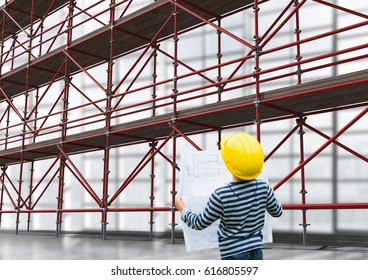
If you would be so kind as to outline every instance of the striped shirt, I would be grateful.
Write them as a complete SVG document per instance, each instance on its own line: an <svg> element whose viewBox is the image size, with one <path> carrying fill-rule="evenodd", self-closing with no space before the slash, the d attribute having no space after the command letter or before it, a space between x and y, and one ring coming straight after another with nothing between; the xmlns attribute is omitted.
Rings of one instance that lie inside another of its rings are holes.
<svg viewBox="0 0 368 280"><path fill-rule="evenodd" d="M276 199L272 190L266 182L256 179L256 180L237 182L232 182L227 185L216 190L211 195L205 208L202 213L198 214L193 213L190 209L185 208L181 214L182 220L190 227L197 230L201 230L207 227L220 218L219 228L217 232L220 252L222 258L242 253L263 247L261 230L263 229L266 209L272 217L277 217L281 216L283 210L280 202Z"/></svg>

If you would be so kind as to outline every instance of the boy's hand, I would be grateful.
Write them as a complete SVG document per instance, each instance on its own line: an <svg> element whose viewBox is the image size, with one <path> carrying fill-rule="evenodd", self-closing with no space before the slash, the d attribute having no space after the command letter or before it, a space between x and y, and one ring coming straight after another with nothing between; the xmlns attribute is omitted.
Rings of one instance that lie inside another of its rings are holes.
<svg viewBox="0 0 368 280"><path fill-rule="evenodd" d="M178 211L181 212L184 210L185 206L185 204L183 200L177 197L175 199L175 206Z"/></svg>

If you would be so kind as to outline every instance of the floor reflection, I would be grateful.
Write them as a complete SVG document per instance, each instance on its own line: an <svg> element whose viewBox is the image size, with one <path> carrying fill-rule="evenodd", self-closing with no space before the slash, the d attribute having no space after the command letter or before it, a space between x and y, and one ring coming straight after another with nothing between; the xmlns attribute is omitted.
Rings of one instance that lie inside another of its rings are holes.
<svg viewBox="0 0 368 280"><path fill-rule="evenodd" d="M187 252L183 240L176 240L176 244L171 244L171 240L162 238L156 238L152 239L139 237L127 237L115 236L106 240L101 240L99 236L87 235L72 235L62 236L57 238L50 234L33 234L25 233L16 235L5 233L0 233L0 259L5 260L106 260L121 259L140 260L144 259L159 260L178 260L182 259L193 260L199 259L204 260L219 260L219 254L218 249L202 250ZM368 248L364 247L320 246L310 246L283 244L274 244L266 244L264 251L264 259L270 260L368 260Z"/></svg>

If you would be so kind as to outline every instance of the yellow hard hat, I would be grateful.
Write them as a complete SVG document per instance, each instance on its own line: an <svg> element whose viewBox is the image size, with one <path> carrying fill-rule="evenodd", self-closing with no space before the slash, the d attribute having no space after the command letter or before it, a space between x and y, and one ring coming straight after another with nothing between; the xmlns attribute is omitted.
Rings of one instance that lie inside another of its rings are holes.
<svg viewBox="0 0 368 280"><path fill-rule="evenodd" d="M263 150L261 145L256 138L251 135L244 132L237 132L223 137L220 144L221 150L221 154L224 162L228 170L237 178L244 180L252 180L256 178L261 174L263 167L264 159L264 155Z"/></svg>

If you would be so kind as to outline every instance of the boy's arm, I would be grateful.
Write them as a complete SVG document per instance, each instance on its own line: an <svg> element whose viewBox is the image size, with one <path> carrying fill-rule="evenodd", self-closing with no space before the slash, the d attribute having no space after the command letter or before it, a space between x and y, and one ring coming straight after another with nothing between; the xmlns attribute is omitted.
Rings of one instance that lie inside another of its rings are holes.
<svg viewBox="0 0 368 280"><path fill-rule="evenodd" d="M212 194L209 199L207 205L201 214L197 214L193 213L190 209L186 208L183 200L179 199L175 200L175 205L177 209L181 214L181 219L190 227L197 230L201 230L207 227L217 220L222 217L222 208L219 200L216 195Z"/></svg>
<svg viewBox="0 0 368 280"><path fill-rule="evenodd" d="M181 213L185 208L185 204L183 200L180 198L176 197L175 200L175 206L177 210Z"/></svg>
<svg viewBox="0 0 368 280"><path fill-rule="evenodd" d="M267 198L267 210L270 215L274 217L279 217L282 215L283 211L282 205L279 200L275 197L273 190L270 188L268 189Z"/></svg>

